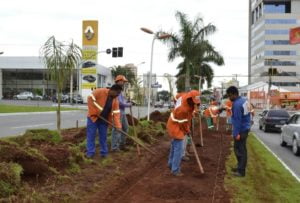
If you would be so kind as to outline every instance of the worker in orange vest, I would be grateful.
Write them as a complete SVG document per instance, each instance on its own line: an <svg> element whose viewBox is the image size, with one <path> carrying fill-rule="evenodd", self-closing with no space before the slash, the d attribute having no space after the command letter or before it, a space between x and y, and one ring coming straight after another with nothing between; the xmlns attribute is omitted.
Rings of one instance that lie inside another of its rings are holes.
<svg viewBox="0 0 300 203"><path fill-rule="evenodd" d="M225 102L224 109L225 107L226 113L226 130L231 130L232 128L231 118L232 114L232 102L231 100L227 98Z"/></svg>
<svg viewBox="0 0 300 203"><path fill-rule="evenodd" d="M200 94L198 90L193 90L183 95L177 100L174 111L171 114L168 120L167 125L167 130L170 137L172 138L168 163L169 168L171 169L171 173L176 176L182 176L183 174L181 173L180 166L182 158L183 150L183 141L186 135L190 135L190 126L192 117L194 111L198 109L198 105L200 105Z"/></svg>
<svg viewBox="0 0 300 203"><path fill-rule="evenodd" d="M190 160L189 155L189 149L191 142L189 136L185 135L184 139L183 140L183 146L182 161L188 161ZM189 92L179 92L181 93L177 93L177 94L174 98L174 102L176 107L176 102L179 100L181 103L182 96L188 93Z"/></svg>
<svg viewBox="0 0 300 203"><path fill-rule="evenodd" d="M208 129L210 129L214 128L217 124L217 120L219 115L218 116L219 112L219 109L217 105L218 103L214 100L216 99L211 99L211 101L209 107L204 111L204 115L206 119L207 123Z"/></svg>
<svg viewBox="0 0 300 203"><path fill-rule="evenodd" d="M89 95L87 104L88 108L87 123L87 146L86 144L87 150L86 155L89 159L95 155L95 142L96 132L98 128L100 149L100 153L101 157L106 157L108 153L107 141L107 133L108 123L101 119L100 116L107 120L112 121L112 119L117 130L121 130L120 116L119 103L117 98L119 94L120 94L122 90L122 86L118 85L119 84L114 84L110 89L104 88L100 88L96 89Z"/></svg>

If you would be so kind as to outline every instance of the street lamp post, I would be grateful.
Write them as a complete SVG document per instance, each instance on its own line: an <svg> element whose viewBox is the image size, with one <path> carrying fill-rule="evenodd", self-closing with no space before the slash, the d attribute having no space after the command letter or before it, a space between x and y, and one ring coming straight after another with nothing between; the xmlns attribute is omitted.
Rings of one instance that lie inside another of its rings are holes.
<svg viewBox="0 0 300 203"><path fill-rule="evenodd" d="M151 30L147 28L141 28L142 31L148 33L148 34L152 34L154 35L153 38L151 48L150 68L148 88L148 97L147 118L148 122L150 119L150 106L151 92L152 74L153 56L153 51L155 39L165 39L171 37L171 35L169 34L158 32L155 33Z"/></svg>
<svg viewBox="0 0 300 203"><path fill-rule="evenodd" d="M267 105L267 109L270 109L270 102L271 94L270 96L271 92L272 79L273 71L273 67L272 69L273 62L280 61L277 59L269 58L271 59L266 59L270 64L270 68L271 72L269 74L269 70L268 73L269 77L268 92Z"/></svg>

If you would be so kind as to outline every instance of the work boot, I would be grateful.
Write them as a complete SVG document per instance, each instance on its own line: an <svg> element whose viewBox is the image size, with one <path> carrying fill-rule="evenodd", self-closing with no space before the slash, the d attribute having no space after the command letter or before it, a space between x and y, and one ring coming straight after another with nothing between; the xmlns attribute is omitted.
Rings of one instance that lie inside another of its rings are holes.
<svg viewBox="0 0 300 203"><path fill-rule="evenodd" d="M182 161L189 161L191 159L187 156L183 156L182 159Z"/></svg>
<svg viewBox="0 0 300 203"><path fill-rule="evenodd" d="M232 175L236 177L245 177L245 174L243 174L239 172L233 172Z"/></svg>
<svg viewBox="0 0 300 203"><path fill-rule="evenodd" d="M173 175L177 177L181 177L185 175L181 172L177 172L179 173L173 173Z"/></svg>

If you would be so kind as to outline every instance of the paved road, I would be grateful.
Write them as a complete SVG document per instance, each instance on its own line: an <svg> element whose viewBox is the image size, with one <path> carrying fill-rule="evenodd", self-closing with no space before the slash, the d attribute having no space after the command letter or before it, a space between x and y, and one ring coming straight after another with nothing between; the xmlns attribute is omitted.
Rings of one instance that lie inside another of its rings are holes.
<svg viewBox="0 0 300 203"><path fill-rule="evenodd" d="M253 127L252 126L252 131L255 132L259 139L266 145L291 169L300 180L300 158L299 156L295 156L292 152L291 147L281 147L280 144L280 133L278 132L270 132L266 133L258 129L258 118L255 118L255 123Z"/></svg>
<svg viewBox="0 0 300 203"><path fill-rule="evenodd" d="M25 113L3 114L0 113L0 137L10 136L23 134L27 129L45 128L50 129L56 129L56 112L43 112L39 113ZM86 125L86 119L87 109L86 105L79 105L77 106L83 110L67 112L63 111L61 113L62 117L61 118L61 128L69 128L76 127L77 121L79 127ZM147 107L133 107L133 115L136 117L143 117L147 115ZM11 104L12 103L16 105L36 105L36 101L10 101L6 100L5 103ZM49 106L56 105L51 102L40 101L42 106ZM151 111L157 110L164 111L168 109L156 109L152 108ZM127 109L127 113L129 113L129 109ZM69 104L65 106L70 106Z"/></svg>

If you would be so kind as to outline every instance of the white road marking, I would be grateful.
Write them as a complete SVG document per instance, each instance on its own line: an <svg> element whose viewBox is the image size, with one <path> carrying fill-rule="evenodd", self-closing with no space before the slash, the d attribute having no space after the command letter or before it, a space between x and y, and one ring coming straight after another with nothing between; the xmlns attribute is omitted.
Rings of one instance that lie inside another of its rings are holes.
<svg viewBox="0 0 300 203"><path fill-rule="evenodd" d="M292 176L294 176L299 183L300 183L300 178L296 175L294 171L287 166L272 150L266 145L263 142L255 133L253 133L259 142L276 158L277 158L278 161L290 172Z"/></svg>
<svg viewBox="0 0 300 203"><path fill-rule="evenodd" d="M32 128L36 127L45 126L54 125L54 123L47 123L43 124L29 125L23 126L11 127L11 129L27 128Z"/></svg>

